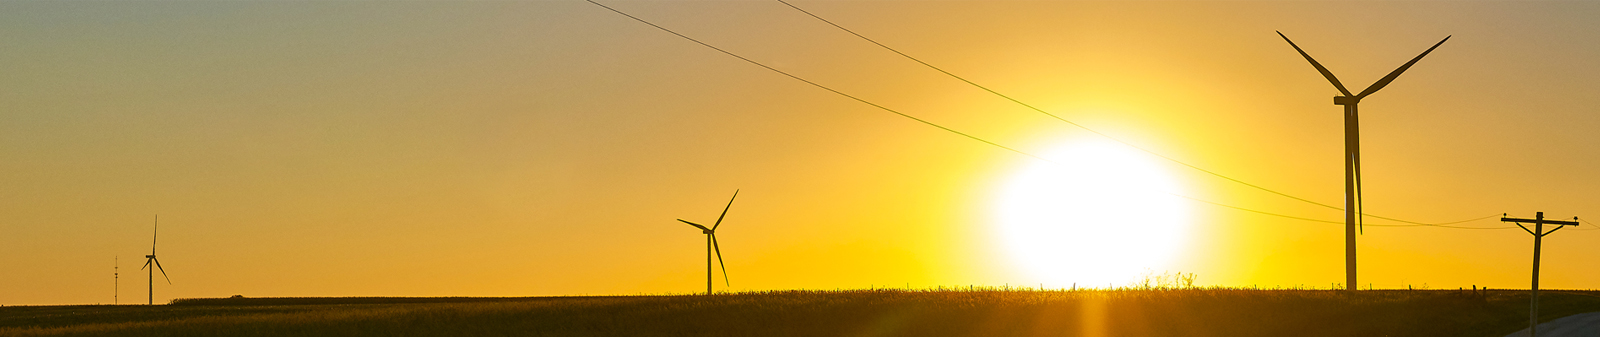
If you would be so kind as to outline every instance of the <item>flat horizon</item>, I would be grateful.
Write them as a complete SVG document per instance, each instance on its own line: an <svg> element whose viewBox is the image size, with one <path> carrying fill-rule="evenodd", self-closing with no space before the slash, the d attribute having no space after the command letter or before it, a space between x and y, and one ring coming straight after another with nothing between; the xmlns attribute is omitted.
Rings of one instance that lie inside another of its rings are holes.
<svg viewBox="0 0 1600 337"><path fill-rule="evenodd" d="M695 293L728 291L1018 285L1056 289L1188 277L1195 287L1303 286L1338 288L1346 282L1345 110L1329 98L1342 95L1286 38L1356 93L1437 45L1380 91L1359 100L1361 226L1355 236L1358 288L1530 289L1533 237L1500 217L1580 221L1541 239L1539 289L1600 289L1600 228L1587 219L1600 216L1600 145L1588 135L1600 128L1600 63L1600 2L1372 2L1354 6L1302 1L1156 2L1044 1L594 1L467 2L0 2L0 180L0 254L10 260L0 278L0 304L122 303L233 296L472 297ZM716 242L681 220L716 227ZM160 270L140 270L156 248Z"/></svg>

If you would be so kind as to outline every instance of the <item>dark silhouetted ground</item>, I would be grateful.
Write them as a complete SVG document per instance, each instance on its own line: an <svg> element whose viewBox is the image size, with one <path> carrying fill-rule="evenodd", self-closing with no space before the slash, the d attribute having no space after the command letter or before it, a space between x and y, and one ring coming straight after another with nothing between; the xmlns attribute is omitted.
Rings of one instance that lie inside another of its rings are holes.
<svg viewBox="0 0 1600 337"><path fill-rule="evenodd" d="M160 306L29 306L0 308L0 336L112 335L125 336L1403 336L1502 336L1527 327L1528 291L1385 290L1367 291L1210 289L1089 291L1009 291L992 289L974 291L934 290L781 291L722 295L490 298L253 298L187 299ZM1579 313L1600 311L1600 291L1544 291L1541 313L1545 321Z"/></svg>

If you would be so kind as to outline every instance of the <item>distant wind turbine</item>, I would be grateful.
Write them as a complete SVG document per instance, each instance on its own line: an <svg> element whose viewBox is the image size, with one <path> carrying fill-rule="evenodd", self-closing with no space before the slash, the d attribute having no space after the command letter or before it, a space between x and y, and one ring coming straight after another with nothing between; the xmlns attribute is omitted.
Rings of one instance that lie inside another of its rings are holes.
<svg viewBox="0 0 1600 337"><path fill-rule="evenodd" d="M1361 177L1358 114L1357 104L1364 98L1374 93L1389 84L1410 67L1451 37L1448 36L1419 55L1382 78L1358 94L1351 94L1331 72L1315 60L1280 32L1277 33L1317 69L1343 96L1334 96L1334 104L1344 106L1345 114L1345 183L1346 245L1347 290L1357 290L1355 238L1361 218Z"/></svg>
<svg viewBox="0 0 1600 337"><path fill-rule="evenodd" d="M681 219L676 219L679 221L701 229L703 234L707 235L707 246L708 250L707 254L707 278L707 295L711 295L713 282L712 255L714 251L718 263L722 268L725 280L725 285L732 286L729 282L725 267L720 252L715 235L716 230L726 215L732 203L737 196L738 190L736 191L714 225L709 228L696 223Z"/></svg>
<svg viewBox="0 0 1600 337"><path fill-rule="evenodd" d="M156 236L159 226L159 217L157 216L152 238L152 252L150 255L146 255L147 263L140 269L144 269L152 266L152 263L155 268L149 268L149 304L153 306L153 273L158 269L160 269L170 286L170 278L164 271L156 257Z"/></svg>

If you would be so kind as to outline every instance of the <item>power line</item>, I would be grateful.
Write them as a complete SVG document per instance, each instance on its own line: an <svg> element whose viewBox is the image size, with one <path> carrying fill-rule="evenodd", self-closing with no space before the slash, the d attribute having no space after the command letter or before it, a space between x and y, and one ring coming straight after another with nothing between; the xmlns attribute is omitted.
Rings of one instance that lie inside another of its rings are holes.
<svg viewBox="0 0 1600 337"><path fill-rule="evenodd" d="M1110 135L1069 120L979 84L914 57L796 6L784 0L775 0L789 7L873 44L963 82L1027 108L1110 140L1117 142L1129 147L1177 164L1233 182L1288 198L1344 212L1344 208L1330 205L1306 199L1250 183L1173 158L1133 144ZM1359 213L1365 216L1386 220L1417 225L1443 225L1480 220L1488 217L1460 221L1440 223L1425 223L1392 218L1364 213Z"/></svg>
<svg viewBox="0 0 1600 337"><path fill-rule="evenodd" d="M1596 228L1585 228L1581 226L1577 226L1572 229L1576 230L1600 230L1600 226L1588 221L1589 220L1578 218L1574 219L1578 221L1589 225Z"/></svg>
<svg viewBox="0 0 1600 337"><path fill-rule="evenodd" d="M1186 196L1182 195L1169 193L1169 194L1194 201L1237 210L1284 218L1315 222L1335 224L1345 224L1341 221L1334 221L1300 217L1281 214L1239 207ZM1459 229L1512 229L1516 227L1481 227L1451 226L1454 224L1484 220L1499 216L1499 214L1493 214L1487 216L1466 220L1440 224L1366 224L1379 227L1435 227Z"/></svg>
<svg viewBox="0 0 1600 337"><path fill-rule="evenodd" d="M685 35L664 27L597 2L593 0L584 0L590 3L679 37L768 70L775 72L813 86L906 118L977 141L1015 153L1049 163L1066 166L1065 164L991 141L903 113L892 109L834 89L758 62ZM1223 207L1267 215L1307 221L1330 223L1343 223L1338 222L1300 217L1252 209L1219 203L1175 193L1162 191L1163 193L1187 199ZM1454 226L1445 226L1437 224L1430 224L1378 217L1383 219L1409 223L1419 226L1434 226L1450 228L1458 228ZM1318 203L1283 194L1285 196L1316 204ZM1451 222L1456 223L1479 220L1479 219ZM1460 227L1467 229L1476 229L1478 228ZM1318 204L1323 206L1333 208L1332 206Z"/></svg>
<svg viewBox="0 0 1600 337"><path fill-rule="evenodd" d="M1304 202L1343 211L1342 208L1313 201L1252 184L1163 155L1069 120L974 82L897 50L796 6L783 0L776 0L779 2L830 25L913 61L968 84L1027 108L1097 135L1166 160L1209 174L1231 181L1264 191Z"/></svg>
<svg viewBox="0 0 1600 337"><path fill-rule="evenodd" d="M1493 230L1502 229L1515 229L1516 227L1507 226L1503 227L1479 227L1457 226L1442 224L1409 224L1405 225L1383 224L1372 224L1368 223L1367 226L1388 227L1434 227L1458 229L1472 229L1476 230L1487 229ZM1451 223L1459 223L1483 220L1493 218L1500 215L1491 215L1485 217Z"/></svg>
<svg viewBox="0 0 1600 337"><path fill-rule="evenodd" d="M1293 216L1263 211L1228 205L1181 195L1174 194L1172 195L1195 201L1232 209L1249 212L1273 216L1299 220L1335 224L1342 224L1343 222L1316 219Z"/></svg>
<svg viewBox="0 0 1600 337"><path fill-rule="evenodd" d="M591 3L672 34L755 65L816 87L901 116L931 126L1016 153L1042 160L1047 160L1041 157L968 134L897 111L831 88L769 66L722 49L626 13L591 0L585 0Z"/></svg>

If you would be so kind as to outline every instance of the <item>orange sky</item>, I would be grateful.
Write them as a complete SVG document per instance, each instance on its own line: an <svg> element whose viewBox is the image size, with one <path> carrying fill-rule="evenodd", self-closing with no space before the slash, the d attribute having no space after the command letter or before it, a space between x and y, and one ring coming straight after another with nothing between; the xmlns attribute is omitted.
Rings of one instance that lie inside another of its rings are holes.
<svg viewBox="0 0 1600 337"><path fill-rule="evenodd" d="M674 218L711 222L734 189L742 190L719 236L734 290L1042 283L1017 267L998 246L993 201L1006 178L1037 161L905 119L739 61L582 1L500 2L66 2L0 2L0 129L0 267L0 304L111 303L113 257L121 258L121 303L143 303L151 217L162 215L160 257L173 283L156 285L156 302L184 296L507 296L702 292L703 237ZM1600 128L1600 87L1599 4L1579 2L819 2L793 3L919 58L1084 125L1183 161L1323 203L1342 203L1341 110L1330 101L1337 92L1273 32L1282 30L1357 91L1445 36L1449 41L1361 106L1366 211L1420 221L1452 221L1497 214L1597 217L1600 149L1587 133ZM1028 152L1096 137L930 70L771 1L603 1L608 5L763 63L912 115ZM1343 281L1343 225L1296 221L1192 203L1187 237L1167 270L1195 272L1204 285L1316 285ZM1368 227L1359 239L1361 281L1379 287L1527 287L1531 236L1518 230ZM1568 229L1545 240L1542 287L1600 288L1600 232ZM1342 214L1253 190L1162 161L1193 197L1311 218L1341 220Z"/></svg>

